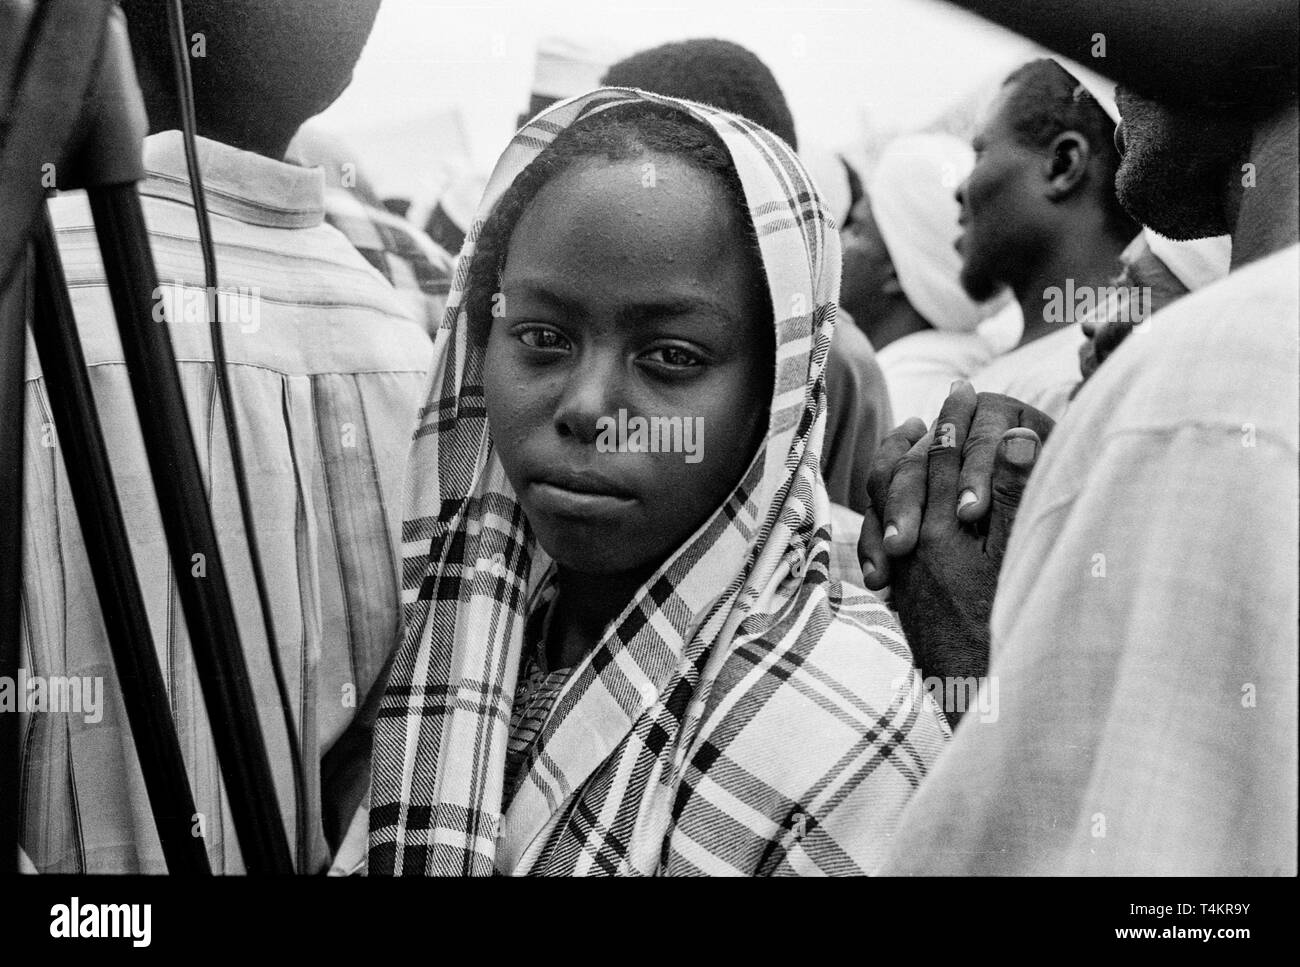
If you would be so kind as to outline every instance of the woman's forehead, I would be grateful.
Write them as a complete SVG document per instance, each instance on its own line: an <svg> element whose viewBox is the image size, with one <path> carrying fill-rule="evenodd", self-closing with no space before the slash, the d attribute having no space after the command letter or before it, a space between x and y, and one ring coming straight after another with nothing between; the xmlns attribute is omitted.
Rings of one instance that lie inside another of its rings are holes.
<svg viewBox="0 0 1300 967"><path fill-rule="evenodd" d="M723 271L748 241L722 185L713 176L675 161L643 174L641 163L630 161L603 164L565 172L543 187L520 219L509 242L505 272L525 267L531 272L551 270L578 273L616 271L632 279L647 273L676 275L685 272L711 276Z"/></svg>

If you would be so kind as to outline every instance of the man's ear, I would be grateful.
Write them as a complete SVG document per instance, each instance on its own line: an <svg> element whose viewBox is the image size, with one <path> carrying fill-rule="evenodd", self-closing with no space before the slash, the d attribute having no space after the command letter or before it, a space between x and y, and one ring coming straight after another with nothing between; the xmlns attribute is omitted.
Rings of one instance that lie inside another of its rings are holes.
<svg viewBox="0 0 1300 967"><path fill-rule="evenodd" d="M1084 178L1090 157L1090 147L1085 137L1077 131L1068 130L1054 137L1048 149L1047 197L1053 201L1060 201L1070 196L1078 189Z"/></svg>

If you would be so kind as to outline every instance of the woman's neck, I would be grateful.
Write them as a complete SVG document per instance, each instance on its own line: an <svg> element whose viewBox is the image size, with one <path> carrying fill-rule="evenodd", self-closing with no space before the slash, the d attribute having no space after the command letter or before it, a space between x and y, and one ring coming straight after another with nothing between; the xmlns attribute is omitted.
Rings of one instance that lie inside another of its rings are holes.
<svg viewBox="0 0 1300 967"><path fill-rule="evenodd" d="M638 590L656 569L657 565L615 575L595 575L576 572L560 567L558 571L558 592L547 644L547 664L553 668L572 667L580 662L597 646L609 624L622 612Z"/></svg>
<svg viewBox="0 0 1300 967"><path fill-rule="evenodd" d="M869 328L864 327L873 347L877 352L896 340L932 328L926 319L920 315L907 299L900 297L893 302L889 311L873 322Z"/></svg>

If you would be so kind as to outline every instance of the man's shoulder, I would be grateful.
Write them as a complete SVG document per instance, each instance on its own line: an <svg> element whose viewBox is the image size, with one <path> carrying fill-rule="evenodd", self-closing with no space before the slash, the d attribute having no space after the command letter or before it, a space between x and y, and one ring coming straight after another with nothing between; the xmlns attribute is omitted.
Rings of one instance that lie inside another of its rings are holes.
<svg viewBox="0 0 1300 967"><path fill-rule="evenodd" d="M1223 279L1174 302L1137 327L1085 386L1071 409L1071 415L1100 421L1112 433L1144 428L1162 432L1183 426L1240 428L1241 423L1270 423L1295 441L1300 336L1300 246L1291 246L1228 275Z"/></svg>
<svg viewBox="0 0 1300 967"><path fill-rule="evenodd" d="M1300 451L1300 355L1298 349L1300 249L1294 247L1233 274L1172 304L1138 327L1085 384L1050 437L1026 493L1017 522L1017 536L1027 520L1036 527L1086 494L1094 505L1118 498L1113 491L1131 491L1142 479L1148 501L1164 500L1214 471L1232 493L1217 493L1219 520L1234 523L1223 507L1246 492L1246 474L1253 485L1268 480L1294 479L1296 454ZM1089 520L1090 534L1106 524L1100 520Z"/></svg>
<svg viewBox="0 0 1300 967"><path fill-rule="evenodd" d="M433 348L427 334L391 284L379 277L360 252L328 224L276 230L220 216L214 220L218 267L218 296L229 359L290 375L424 370ZM192 210L173 201L146 196L143 200L158 279L157 297L169 322L177 359L211 359L207 330L203 274ZM54 198L50 207L89 365L120 362L122 350L111 320L112 310L89 207L82 193Z"/></svg>

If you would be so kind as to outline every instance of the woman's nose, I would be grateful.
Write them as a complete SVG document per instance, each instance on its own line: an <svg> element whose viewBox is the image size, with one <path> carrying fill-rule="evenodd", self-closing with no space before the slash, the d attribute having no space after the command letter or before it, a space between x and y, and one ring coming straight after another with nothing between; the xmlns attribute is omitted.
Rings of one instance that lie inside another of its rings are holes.
<svg viewBox="0 0 1300 967"><path fill-rule="evenodd" d="M578 365L572 369L556 405L553 423L560 437L571 437L583 444L593 443L600 432L601 417L615 418L622 394L622 377L618 363L612 354L589 352L583 354Z"/></svg>

